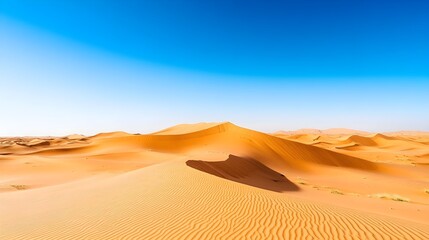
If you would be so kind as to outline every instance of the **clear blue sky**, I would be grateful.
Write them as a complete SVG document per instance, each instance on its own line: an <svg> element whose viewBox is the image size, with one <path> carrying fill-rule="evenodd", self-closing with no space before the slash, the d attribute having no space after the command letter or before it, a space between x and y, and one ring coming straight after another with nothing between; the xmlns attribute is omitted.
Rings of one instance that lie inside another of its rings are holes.
<svg viewBox="0 0 429 240"><path fill-rule="evenodd" d="M143 1L30 1L0 0L0 135L56 135L121 130L132 132L151 132L174 124L207 121L231 121L239 125L263 131L287 130L301 128L322 128L343 127L374 131L409 130L429 130L429 1L300 1L296 0L274 1L175 1L171 0Z"/></svg>

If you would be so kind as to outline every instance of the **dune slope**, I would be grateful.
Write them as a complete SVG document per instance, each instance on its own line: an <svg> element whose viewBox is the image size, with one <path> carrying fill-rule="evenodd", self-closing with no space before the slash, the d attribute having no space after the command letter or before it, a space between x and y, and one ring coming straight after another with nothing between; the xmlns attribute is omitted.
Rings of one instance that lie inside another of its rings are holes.
<svg viewBox="0 0 429 240"><path fill-rule="evenodd" d="M0 197L2 204L0 214L8 217L1 220L0 239L135 239L244 239L300 239L304 238L317 239L428 239L429 232L424 226L374 214L308 201L226 180L188 167L180 161L176 161L145 168L107 179L93 179L56 187L19 192L21 199L26 199L20 210L3 207L14 203L15 197L11 195Z"/></svg>

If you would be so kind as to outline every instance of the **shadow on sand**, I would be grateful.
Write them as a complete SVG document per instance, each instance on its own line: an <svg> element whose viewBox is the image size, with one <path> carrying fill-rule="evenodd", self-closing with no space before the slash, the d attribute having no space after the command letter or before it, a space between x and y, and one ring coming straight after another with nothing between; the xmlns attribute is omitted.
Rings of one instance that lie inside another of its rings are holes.
<svg viewBox="0 0 429 240"><path fill-rule="evenodd" d="M289 180L282 174L273 170L256 160L249 158L243 158L229 154L228 160L215 162L198 160L188 160L186 163L189 167L226 179L240 183L276 192L295 191L300 191L299 187Z"/></svg>

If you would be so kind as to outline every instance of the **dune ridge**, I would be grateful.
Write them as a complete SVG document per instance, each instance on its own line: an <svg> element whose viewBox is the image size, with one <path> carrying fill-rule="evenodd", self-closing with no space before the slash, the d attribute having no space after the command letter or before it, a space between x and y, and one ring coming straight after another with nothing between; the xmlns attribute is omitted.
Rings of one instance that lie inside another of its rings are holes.
<svg viewBox="0 0 429 240"><path fill-rule="evenodd" d="M317 164L357 168L374 170L381 169L382 167L358 158L347 156L340 156L338 153L280 138L263 133L239 127L231 123L227 122L228 123L212 124L206 128L202 128L195 131L187 132L179 135L175 134L170 135L166 134L144 135L131 135L99 139L96 135L92 140L97 141L105 147L110 146L115 146L116 148L133 146L140 147L162 152L168 152L179 153L188 152L203 147L210 148L214 150L226 150L230 153L236 155L245 155L250 154L256 157L265 164L275 169L280 169L285 166L303 170L310 170L312 165ZM339 158L345 158L345 161L338 161Z"/></svg>

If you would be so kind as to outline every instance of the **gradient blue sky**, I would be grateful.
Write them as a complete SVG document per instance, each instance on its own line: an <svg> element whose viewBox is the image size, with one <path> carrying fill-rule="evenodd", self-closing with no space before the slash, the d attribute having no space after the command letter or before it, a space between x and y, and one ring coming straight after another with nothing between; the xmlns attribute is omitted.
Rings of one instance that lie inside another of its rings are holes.
<svg viewBox="0 0 429 240"><path fill-rule="evenodd" d="M239 125L267 132L283 129L343 127L373 131L412 130L429 130L429 1L233 1L51 1L28 1L0 0L0 135L62 135L72 133L92 134L103 131L151 132L174 124L207 121L231 121Z"/></svg>

